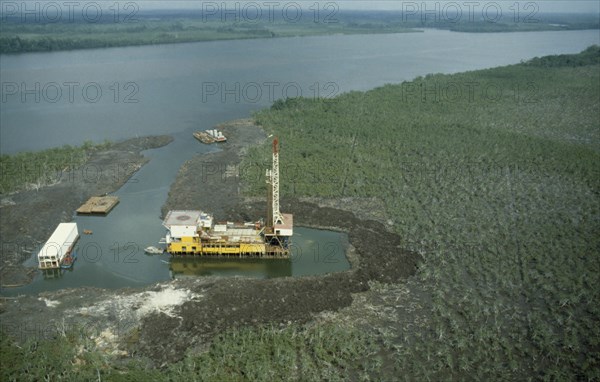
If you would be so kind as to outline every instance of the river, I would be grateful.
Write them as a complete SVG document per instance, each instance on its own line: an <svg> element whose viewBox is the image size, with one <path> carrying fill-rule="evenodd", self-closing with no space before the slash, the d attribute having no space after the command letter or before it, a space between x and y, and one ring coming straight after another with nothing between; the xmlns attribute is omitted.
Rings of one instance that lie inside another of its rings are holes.
<svg viewBox="0 0 600 382"><path fill-rule="evenodd" d="M348 241L344 234L298 228L295 244L302 254L289 264L243 265L250 270L233 271L235 264L191 266L183 264L172 270L161 261L168 258L144 256L140 248L154 244L165 232L159 221L160 208L166 199L169 187L182 163L198 152L207 152L216 148L202 145L190 138L194 130L207 129L220 122L248 116L251 112L268 106L276 99L295 95L329 97L352 90L366 90L389 83L396 83L430 73L452 73L517 63L537 56L578 52L593 44L600 44L598 30L580 31L506 33L460 33L426 29L421 33L374 35L347 35L209 42L0 56L0 75L2 82L2 110L0 114L0 149L3 154L92 141L115 140L154 134L171 134L176 140L168 146L144 152L152 160L116 193L122 201L108 217L75 217L80 229L92 229L95 235L82 237L78 245L85 254L72 271L55 280L48 280L39 274L31 285L15 289L12 293L27 293L83 285L106 287L137 286L190 274L242 274L265 277L321 273L346 269L348 264L342 253ZM95 244L99 247L98 258L94 257ZM335 261L328 255L336 252Z"/></svg>

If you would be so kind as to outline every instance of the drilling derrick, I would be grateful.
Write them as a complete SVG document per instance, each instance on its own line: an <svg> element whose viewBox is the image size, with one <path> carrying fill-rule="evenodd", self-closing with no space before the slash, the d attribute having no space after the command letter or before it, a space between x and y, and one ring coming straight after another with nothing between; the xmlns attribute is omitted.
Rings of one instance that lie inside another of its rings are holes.
<svg viewBox="0 0 600 382"><path fill-rule="evenodd" d="M166 251L173 255L194 255L203 256L207 255L222 256L253 257L290 258L290 239L293 234L293 215L281 213L280 206L279 150L277 137L273 142L273 157L272 168L266 171L267 190L268 194L267 203L267 221L264 226L259 222L247 222L243 223L227 222L215 223L213 216L203 211L195 210L177 210L169 211L162 223L168 231L163 242L166 244Z"/></svg>
<svg viewBox="0 0 600 382"><path fill-rule="evenodd" d="M282 248L287 250L287 246L289 239L293 233L293 218L291 214L283 214L280 210L280 195L279 166L279 155L278 138L274 138L273 143L272 168L266 170L266 181L269 186L268 188L267 209L267 225L265 231L265 237L267 242L271 244L280 246Z"/></svg>
<svg viewBox="0 0 600 382"><path fill-rule="evenodd" d="M277 224L281 225L284 224L284 219L282 213L280 212L279 197L279 162L278 139L274 138L273 144L272 169L268 169L266 175L267 183L271 185L268 196L268 203L269 207L268 216L268 223L271 227Z"/></svg>

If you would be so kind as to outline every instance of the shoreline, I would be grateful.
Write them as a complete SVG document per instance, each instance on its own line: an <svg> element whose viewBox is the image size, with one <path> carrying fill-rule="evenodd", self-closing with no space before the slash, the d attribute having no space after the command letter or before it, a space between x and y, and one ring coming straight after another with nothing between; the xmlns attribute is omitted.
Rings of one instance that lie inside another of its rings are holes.
<svg viewBox="0 0 600 382"><path fill-rule="evenodd" d="M114 193L137 171L150 160L140 152L149 149L157 148L167 145L174 139L170 136L152 136L130 139L113 144L108 148L92 152L84 165L60 175L59 181L53 184L46 184L35 190L25 190L1 195L0 212L0 236L11 240L3 242L0 264L0 288L23 287L31 282L37 268L25 265L34 255L35 249L46 241L58 223L71 221L78 206L92 196ZM93 176L88 175L90 168L94 171Z"/></svg>
<svg viewBox="0 0 600 382"><path fill-rule="evenodd" d="M402 282L414 275L422 256L402 249L402 240L380 221L356 217L352 212L331 207L336 201L283 198L281 205L282 210L294 213L297 226L332 229L348 233L349 245L346 255L351 265L349 270L322 275L265 279L241 277L199 277L166 281L141 288L127 288L112 290L89 287L61 290L0 300L0 312L5 323L19 323L20 327L52 326L66 320L76 327L95 328L99 340L103 333L121 333L102 342L109 353L120 355L124 348L133 348L137 354L159 368L182 358L186 350L207 342L225 330L241 326L249 326L306 324L323 314L350 308L357 293L369 291L371 282L388 284ZM161 211L180 208L210 210L217 219L250 220L262 216L267 203L241 195L239 177L230 169L240 163L249 146L262 143L267 138L263 130L249 119L241 119L215 126L229 137L222 151L196 155L182 165ZM166 306L144 308L146 301L153 300L148 296L164 296L173 303ZM374 201L337 202L350 210L362 205L372 205ZM135 343L125 343L124 339L132 329L137 333ZM206 173L209 166L222 170ZM189 173L204 174L189 178ZM124 321L128 332L122 333ZM366 207L357 210L368 211Z"/></svg>
<svg viewBox="0 0 600 382"><path fill-rule="evenodd" d="M225 41L264 40L287 38L336 36L371 35L406 34L407 33L423 33L428 30L437 31L445 31L455 33L479 34L520 33L543 32L591 31L596 31L600 30L596 28L566 28L554 27L549 25L539 29L529 29L521 30L512 28L493 30L472 30L466 29L462 30L458 29L425 26L413 27L408 27L404 30L390 31L338 31L323 33L310 33L290 35L260 36L227 36L216 38L181 40L162 41L158 42L152 41L138 43L107 45L99 41L99 46L85 47L79 47L67 49L39 50L31 50L15 52L10 51L6 52L0 52L0 55L7 56L15 56L30 53L46 53L67 52L116 48L142 47L145 46L158 46L179 44L202 43Z"/></svg>
<svg viewBox="0 0 600 382"><path fill-rule="evenodd" d="M90 47L86 47L67 49L45 50L36 50L13 52L0 52L0 55L13 56L31 53L46 53L67 52L104 49L137 47L150 46L158 46L179 44L206 43L224 41L266 40L288 38L311 37L316 37L337 36L341 35L345 36L358 35L375 35L417 33L423 33L422 28L416 29L411 28L400 31L389 31L381 32L377 31L369 32L340 32L307 34L268 36L253 36L247 37L241 36L203 39L194 39L183 41L179 40L155 42L150 41L145 43L114 45ZM452 31L447 29L431 28L434 29ZM556 29L540 30L541 31L551 31ZM482 32L471 32L474 33L484 33Z"/></svg>

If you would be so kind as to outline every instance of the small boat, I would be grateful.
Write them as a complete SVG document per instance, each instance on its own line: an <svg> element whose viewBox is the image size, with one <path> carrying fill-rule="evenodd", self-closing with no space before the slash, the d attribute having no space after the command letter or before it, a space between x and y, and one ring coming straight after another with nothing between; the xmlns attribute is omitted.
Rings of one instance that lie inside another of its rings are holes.
<svg viewBox="0 0 600 382"><path fill-rule="evenodd" d="M76 252L72 252L65 256L61 265L61 268L66 269L70 269L72 268L74 263L77 258L77 256Z"/></svg>
<svg viewBox="0 0 600 382"><path fill-rule="evenodd" d="M227 138L223 134L222 132L216 129L210 129L203 131L197 131L193 133L194 137L203 143L210 144L216 142L226 142Z"/></svg>
<svg viewBox="0 0 600 382"><path fill-rule="evenodd" d="M93 231L91 230L85 229L83 232L84 234L89 235L93 234Z"/></svg>
<svg viewBox="0 0 600 382"><path fill-rule="evenodd" d="M225 142L228 140L227 139L223 134L222 132L216 129L210 129L205 131L217 142Z"/></svg>
<svg viewBox="0 0 600 382"><path fill-rule="evenodd" d="M150 254L161 254L165 251L162 249L157 247L151 246L148 247L144 249L145 253Z"/></svg>

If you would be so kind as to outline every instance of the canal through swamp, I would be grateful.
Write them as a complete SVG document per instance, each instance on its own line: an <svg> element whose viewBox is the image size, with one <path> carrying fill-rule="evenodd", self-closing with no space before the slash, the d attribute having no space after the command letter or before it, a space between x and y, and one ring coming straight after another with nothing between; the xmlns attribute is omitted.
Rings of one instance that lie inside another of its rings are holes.
<svg viewBox="0 0 600 382"><path fill-rule="evenodd" d="M170 186L174 180L180 167L189 156L218 150L217 146L204 145L190 138L192 130L179 134L175 134L173 142L164 147L143 151L150 161L132 176L114 195L119 197L120 203L106 216L73 215L73 221L77 223L80 236L75 247L77 259L72 269L37 272L32 283L21 287L4 289L3 294L38 293L45 291L86 286L105 288L138 287L175 278L210 276L243 276L257 278L316 275L349 269L350 265L345 255L349 243L346 233L300 227L295 227L290 259L243 259L221 258L173 258L167 253L160 255L148 255L143 250L149 246L165 247L158 242L166 235L166 229L162 226L161 207L166 201ZM35 250L27 262L26 266L37 266ZM88 236L83 231L91 231ZM190 155L181 155L185 151Z"/></svg>

